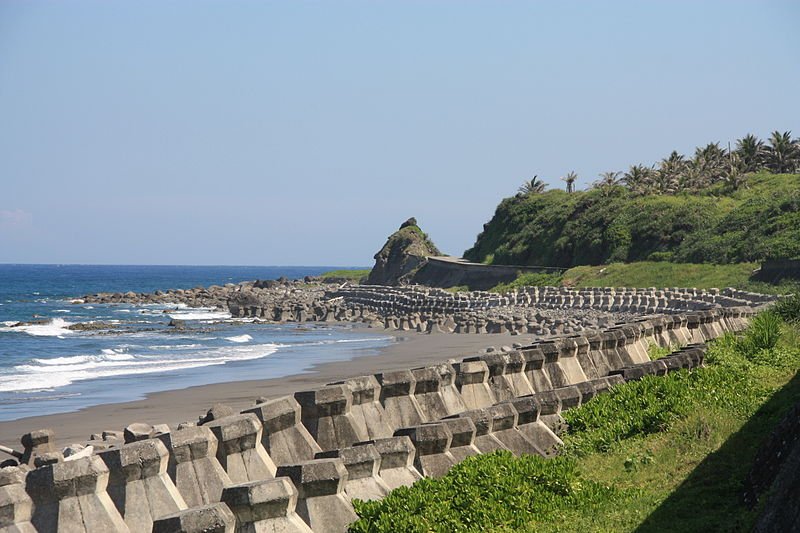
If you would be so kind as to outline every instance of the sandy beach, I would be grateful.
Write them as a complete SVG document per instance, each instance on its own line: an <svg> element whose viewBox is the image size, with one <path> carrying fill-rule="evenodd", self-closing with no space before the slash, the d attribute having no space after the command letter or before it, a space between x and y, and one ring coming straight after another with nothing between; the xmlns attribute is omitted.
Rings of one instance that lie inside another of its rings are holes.
<svg viewBox="0 0 800 533"><path fill-rule="evenodd" d="M23 418L17 420L0 422L0 444L20 449L19 439L22 434L39 428L51 428L55 431L59 447L87 440L91 434L109 430L120 430L132 422L163 423L173 425L183 421L194 421L214 403L223 403L237 409L251 406L258 397L275 397L301 390L321 386L333 381L355 376L416 367L475 354L488 346L500 346L529 340L523 337L506 334L458 334L429 335L403 332L395 334L395 341L374 355L360 355L354 350L354 359L316 365L303 373L272 379L262 379L220 383L154 393L141 400L93 406L74 412Z"/></svg>

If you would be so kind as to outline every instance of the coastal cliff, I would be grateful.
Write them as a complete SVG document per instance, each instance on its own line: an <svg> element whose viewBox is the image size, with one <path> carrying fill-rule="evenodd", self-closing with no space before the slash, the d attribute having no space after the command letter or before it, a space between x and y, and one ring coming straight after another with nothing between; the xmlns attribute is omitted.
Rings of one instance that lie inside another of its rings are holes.
<svg viewBox="0 0 800 533"><path fill-rule="evenodd" d="M374 285L400 285L409 281L414 275L426 262L428 256L438 256L442 254L429 238L418 226L416 219L412 217L403 223L397 231L391 235L378 253L374 256L375 264L366 283Z"/></svg>

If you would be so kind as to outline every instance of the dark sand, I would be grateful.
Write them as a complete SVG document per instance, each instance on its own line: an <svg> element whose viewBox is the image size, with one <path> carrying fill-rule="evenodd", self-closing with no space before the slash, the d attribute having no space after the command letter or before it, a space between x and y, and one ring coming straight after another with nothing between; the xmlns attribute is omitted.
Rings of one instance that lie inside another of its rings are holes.
<svg viewBox="0 0 800 533"><path fill-rule="evenodd" d="M346 378L392 370L407 369L475 354L488 346L499 346L530 340L526 337L503 334L482 335L478 334L449 334L429 335L413 333L403 333L396 336L396 341L374 355L358 356L357 351L353 360L328 363L314 366L305 373L280 378L220 383L154 393L142 400L94 406L74 412L24 418L12 421L0 422L0 444L20 449L19 439L22 434L39 428L51 428L55 431L59 447L87 440L92 433L99 433L105 430L121 430L132 422L166 423L172 426L183 421L194 421L214 403L224 403L236 409L252 406L257 397L275 397L315 387Z"/></svg>

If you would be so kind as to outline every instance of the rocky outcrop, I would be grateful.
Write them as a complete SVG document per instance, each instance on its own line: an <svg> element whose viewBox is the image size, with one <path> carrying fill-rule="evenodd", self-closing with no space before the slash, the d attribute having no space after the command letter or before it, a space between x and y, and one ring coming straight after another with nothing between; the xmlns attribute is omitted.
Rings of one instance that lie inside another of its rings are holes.
<svg viewBox="0 0 800 533"><path fill-rule="evenodd" d="M437 256L442 254L423 231L418 227L416 219L412 217L402 224L398 230L390 236L385 244L374 257L375 265L370 273L367 283L377 285L400 285L408 283L414 275L426 262L428 256Z"/></svg>

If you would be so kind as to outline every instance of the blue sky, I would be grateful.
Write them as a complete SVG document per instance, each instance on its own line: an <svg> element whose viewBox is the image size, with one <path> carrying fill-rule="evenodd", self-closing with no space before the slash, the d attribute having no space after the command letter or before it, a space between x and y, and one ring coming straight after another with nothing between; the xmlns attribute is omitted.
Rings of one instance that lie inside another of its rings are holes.
<svg viewBox="0 0 800 533"><path fill-rule="evenodd" d="M0 4L0 262L165 264L366 265L391 231L411 215L445 252L457 255L470 246L498 203L534 174L561 188L559 177L574 169L585 187L601 172L656 161L674 149L687 152L708 141L732 142L750 131L765 138L772 129L800 131L800 2L581 2L409 1L385 2L105 1L37 2L6 0Z"/></svg>

